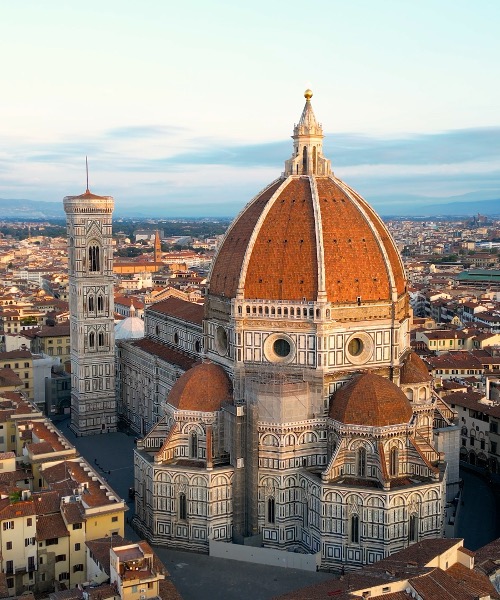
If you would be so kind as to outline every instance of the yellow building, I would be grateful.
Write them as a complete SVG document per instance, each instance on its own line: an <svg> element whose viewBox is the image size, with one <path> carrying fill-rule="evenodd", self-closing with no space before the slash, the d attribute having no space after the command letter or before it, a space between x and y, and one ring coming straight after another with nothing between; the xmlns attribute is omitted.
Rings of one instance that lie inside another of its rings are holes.
<svg viewBox="0 0 500 600"><path fill-rule="evenodd" d="M34 585L34 577L37 561L36 528L36 521L35 508L32 501L20 501L16 502L11 498L7 497L0 500L0 544L2 572L7 575L7 585L10 596L19 594Z"/></svg>
<svg viewBox="0 0 500 600"><path fill-rule="evenodd" d="M19 377L22 382L22 392L30 399L34 399L34 382L33 359L31 352L27 350L15 350L13 351L0 353L0 369L10 369Z"/></svg>
<svg viewBox="0 0 500 600"><path fill-rule="evenodd" d="M64 366L66 371L70 373L70 333L69 322L64 323L52 326L44 326L33 333L31 349L36 354L44 354L52 357L53 356L58 358Z"/></svg>
<svg viewBox="0 0 500 600"><path fill-rule="evenodd" d="M120 596L121 600L147 600L160 596L160 581L166 578L155 569L152 550L145 541L132 544L115 547L110 550L110 582L116 585Z"/></svg>

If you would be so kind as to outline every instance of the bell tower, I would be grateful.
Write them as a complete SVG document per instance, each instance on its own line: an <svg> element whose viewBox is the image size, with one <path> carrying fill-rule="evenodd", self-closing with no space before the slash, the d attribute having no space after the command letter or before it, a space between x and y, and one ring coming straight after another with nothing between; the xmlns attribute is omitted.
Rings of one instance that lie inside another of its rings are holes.
<svg viewBox="0 0 500 600"><path fill-rule="evenodd" d="M112 196L99 196L90 192L87 185L86 193L76 196L64 197L64 208L67 217L68 253L71 359L71 428L77 435L88 435L116 431L115 364L113 274L112 219L114 200Z"/></svg>

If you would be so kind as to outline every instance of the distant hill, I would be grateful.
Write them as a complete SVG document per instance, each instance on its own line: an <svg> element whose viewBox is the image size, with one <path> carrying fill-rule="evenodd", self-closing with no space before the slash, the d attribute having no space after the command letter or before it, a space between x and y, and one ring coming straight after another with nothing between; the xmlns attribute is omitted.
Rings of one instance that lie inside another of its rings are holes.
<svg viewBox="0 0 500 600"><path fill-rule="evenodd" d="M472 193L447 199L441 198L424 198L416 196L404 195L391 197L383 196L375 196L367 199L379 214L386 217L390 216L399 217L429 217L448 216L452 217L469 216L479 213L483 215L500 217L500 198L496 199L486 198L480 199L476 193ZM170 204L169 208L138 200L137 207L125 206L118 206L115 210L114 217L161 218L196 217L213 215L234 217L238 213L242 206L231 203L218 203L216 208L208 203L197 206L187 204L182 207ZM34 219L65 219L65 215L62 202L49 202L24 199L0 199L0 218L21 219L25 220Z"/></svg>
<svg viewBox="0 0 500 600"><path fill-rule="evenodd" d="M37 201L25 199L4 199L0 198L0 218L37 219L42 219L65 218L62 202L53 202Z"/></svg>
<svg viewBox="0 0 500 600"><path fill-rule="evenodd" d="M441 216L451 216L455 217L475 215L479 213L486 216L500 216L500 198L491 200L491 196L484 198L478 198L478 194L473 193L449 198L424 198L416 196L378 197L367 199L382 216L396 216L421 217L430 216L434 217Z"/></svg>

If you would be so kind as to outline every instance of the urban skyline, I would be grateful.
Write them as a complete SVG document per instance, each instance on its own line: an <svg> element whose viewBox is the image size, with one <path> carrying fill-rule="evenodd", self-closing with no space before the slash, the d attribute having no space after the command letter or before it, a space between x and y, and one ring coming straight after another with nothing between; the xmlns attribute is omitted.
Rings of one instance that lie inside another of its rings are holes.
<svg viewBox="0 0 500 600"><path fill-rule="evenodd" d="M0 174L0 198L58 201L65 195L82 192L85 185L84 155L90 155L91 187L99 193L112 193L122 207L157 206L165 216L175 216L180 203L185 216L234 216L265 182L279 175L297 100L308 85L315 91L314 101L328 126L325 148L337 176L350 181L383 214L394 214L410 205L444 203L454 200L496 200L500 194L500 153L499 85L491 76L499 50L495 27L500 9L492 3L422 3L410 7L386 0L375 6L365 1L350 5L322 2L309 12L297 3L254 4L250 7L192 1L172 9L167 3L151 2L146 10L131 3L110 2L103 6L91 1L79 8L52 1L40 6L33 2L4 7L1 27L3 52L13 58L5 65L4 78L10 85L4 99L4 124L0 147L4 165Z"/></svg>

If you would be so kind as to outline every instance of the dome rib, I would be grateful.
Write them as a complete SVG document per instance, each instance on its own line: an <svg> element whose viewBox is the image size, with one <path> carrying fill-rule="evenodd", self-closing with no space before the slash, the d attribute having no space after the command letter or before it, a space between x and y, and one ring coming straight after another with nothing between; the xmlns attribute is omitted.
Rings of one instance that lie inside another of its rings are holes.
<svg viewBox="0 0 500 600"><path fill-rule="evenodd" d="M260 216L268 201L283 183L283 179L277 179L265 188L247 204L234 221L228 230L214 259L209 277L210 291L213 295L232 298L236 296L240 281L241 271L249 243Z"/></svg>

